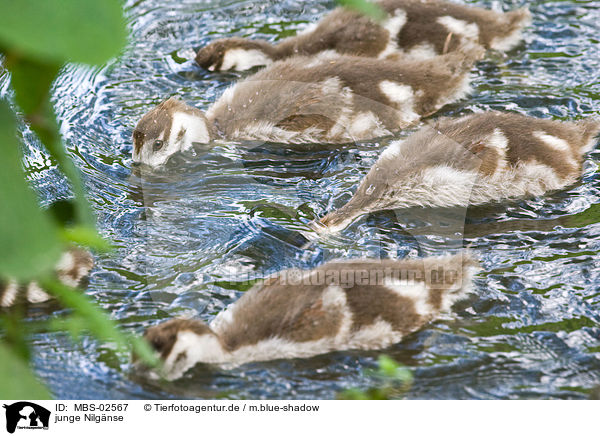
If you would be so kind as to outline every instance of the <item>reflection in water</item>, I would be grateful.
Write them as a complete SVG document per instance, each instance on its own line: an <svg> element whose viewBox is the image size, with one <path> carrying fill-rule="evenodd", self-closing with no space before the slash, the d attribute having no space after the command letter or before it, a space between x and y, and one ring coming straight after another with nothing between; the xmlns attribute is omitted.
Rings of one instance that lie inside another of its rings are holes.
<svg viewBox="0 0 600 436"><path fill-rule="evenodd" d="M600 381L600 223L600 185L597 168L600 152L590 153L582 182L568 190L542 198L458 210L416 209L380 212L362 217L337 236L316 239L307 223L346 202L389 139L376 142L323 147L221 142L176 155L164 169L151 171L131 166L131 131L141 114L173 94L205 110L239 74L217 75L195 67L192 49L218 37L251 35L272 39L289 35L320 16L334 4L291 0L257 2L228 0L184 1L131 0L126 3L132 40L122 58L103 68L65 67L54 86L55 107L68 149L83 173L102 234L114 241L116 252L99 256L87 292L126 328L139 332L156 321L178 315L199 316L208 321L260 277L290 267L309 268L335 258L424 256L469 247L481 258L484 270L478 277L475 294L444 318L385 352L414 370L416 379L408 398L585 398ZM367 388L372 381L362 373L376 363L377 352L334 353L309 359L250 364L227 372L199 366L183 380L168 384L130 378L127 358L87 337L75 345L64 334L44 333L35 336L36 368L59 398L145 398L154 397L247 398L331 398L344 387ZM474 73L474 96L444 109L441 113L448 116L490 109L511 110L535 116L563 119L590 115L600 110L600 46L597 39L600 19L599 2L530 2L535 24L526 34L526 44L506 55L491 52ZM22 133L29 150L24 163L45 204L69 197L68 188L28 129ZM8 75L0 73L0 96L8 95ZM30 314L32 322L52 315L41 308Z"/></svg>

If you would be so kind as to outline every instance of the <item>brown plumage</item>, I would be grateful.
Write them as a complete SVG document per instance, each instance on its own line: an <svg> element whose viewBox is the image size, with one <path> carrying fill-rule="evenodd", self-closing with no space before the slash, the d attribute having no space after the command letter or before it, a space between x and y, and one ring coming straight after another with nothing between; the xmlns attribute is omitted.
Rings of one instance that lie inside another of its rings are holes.
<svg viewBox="0 0 600 436"><path fill-rule="evenodd" d="M481 46L464 46L462 50L432 60L404 62L349 56L322 56L315 59L297 57L276 63L231 87L207 110L206 114L175 99L169 99L146 114L136 126L133 136L134 141L133 160L155 166L163 164L174 152L191 147L193 142L202 142L222 138L230 140L261 140L286 143L340 143L389 135L416 122L422 117L432 114L446 104L465 96L469 89L469 72L473 64L483 53Z"/></svg>
<svg viewBox="0 0 600 436"><path fill-rule="evenodd" d="M395 142L386 149L360 184L352 199L340 209L330 212L315 225L317 231L340 230L361 214L378 210L420 206L429 207L467 206L511 198L542 195L550 191L564 188L576 182L580 176L583 154L591 149L600 130L600 120L591 119L575 122L564 122L539 119L511 113L489 112L452 119L443 119L424 127L404 140Z"/></svg>
<svg viewBox="0 0 600 436"><path fill-rule="evenodd" d="M318 22L315 28L272 45L265 41L231 38L214 41L198 51L196 61L201 66L212 71L243 70L294 56L314 56L319 53L332 50L339 54L373 57L410 57L421 60L457 50L467 41L491 48L505 51L515 46L520 40L520 30L531 20L528 9L519 9L505 14L471 6L467 6L440 0L383 0L378 3L387 14L387 18L379 23L359 13L343 8L337 8Z"/></svg>
<svg viewBox="0 0 600 436"><path fill-rule="evenodd" d="M208 363L224 365L237 365L245 362L310 356L337 350L382 348L393 344L437 318L440 313L448 310L455 301L464 297L471 286L472 275L479 265L468 252L459 255L407 260L356 260L331 262L309 271L287 270L256 285L207 325L200 321L174 319L147 329L145 337L164 360L168 377L176 378L196 363Z"/></svg>

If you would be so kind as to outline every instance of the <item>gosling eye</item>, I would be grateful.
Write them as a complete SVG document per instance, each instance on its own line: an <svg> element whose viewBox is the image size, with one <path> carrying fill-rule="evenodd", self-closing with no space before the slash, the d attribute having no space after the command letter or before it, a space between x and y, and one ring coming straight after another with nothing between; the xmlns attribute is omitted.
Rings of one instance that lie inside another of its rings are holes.
<svg viewBox="0 0 600 436"><path fill-rule="evenodd" d="M164 143L164 141L162 140L155 140L153 144L153 151L158 151L163 147Z"/></svg>

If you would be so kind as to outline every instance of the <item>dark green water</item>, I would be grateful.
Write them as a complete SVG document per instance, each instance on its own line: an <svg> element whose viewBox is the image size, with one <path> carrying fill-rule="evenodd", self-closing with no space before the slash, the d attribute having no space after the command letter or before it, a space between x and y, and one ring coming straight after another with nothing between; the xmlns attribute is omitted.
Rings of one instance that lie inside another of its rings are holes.
<svg viewBox="0 0 600 436"><path fill-rule="evenodd" d="M322 148L294 146L222 144L176 157L166 170L147 174L131 174L131 130L143 112L170 95L178 95L199 108L206 108L239 75L216 75L202 71L192 63L193 49L217 37L253 35L274 39L290 35L334 6L330 3L295 1L174 1L141 0L126 2L132 41L121 58L101 69L68 66L53 87L55 106L66 143L84 177L102 234L114 241L117 251L98 258L87 292L126 329L142 332L144 327L179 314L210 319L249 287L245 281L292 266L308 268L334 258L426 256L470 246L482 260L484 271L478 276L474 296L456 306L455 311L384 352L414 370L415 382L407 398L583 398L600 380L600 202L599 151L589 154L581 182L566 191L540 198L462 211L437 210L378 213L357 222L333 239L318 241L301 250L307 221L345 202L384 146L384 142ZM76 344L61 334L40 334L33 337L36 370L58 398L332 398L345 387L368 387L374 382L362 373L375 365L378 353L336 353L309 359L250 364L231 371L198 371L172 384L150 383L131 378L127 358L89 337ZM471 97L440 112L451 115L497 108L561 120L600 112L600 1L529 2L535 20L522 45L507 55L490 53L474 72L474 92ZM30 179L45 203L70 196L67 187L28 130L22 132L28 149L25 163ZM6 73L0 76L0 97L10 95ZM50 316L42 310L31 313L31 321ZM524 3L501 2L504 9L512 9ZM483 2L488 7L500 2Z"/></svg>

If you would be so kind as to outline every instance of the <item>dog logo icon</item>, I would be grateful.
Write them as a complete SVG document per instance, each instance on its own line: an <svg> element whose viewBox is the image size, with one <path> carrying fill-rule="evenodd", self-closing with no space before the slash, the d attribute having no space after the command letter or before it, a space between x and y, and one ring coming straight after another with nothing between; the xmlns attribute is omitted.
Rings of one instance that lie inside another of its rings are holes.
<svg viewBox="0 0 600 436"><path fill-rule="evenodd" d="M43 407L31 402L17 402L10 405L4 405L6 416L6 428L9 433L14 433L16 429L48 429L51 412Z"/></svg>

